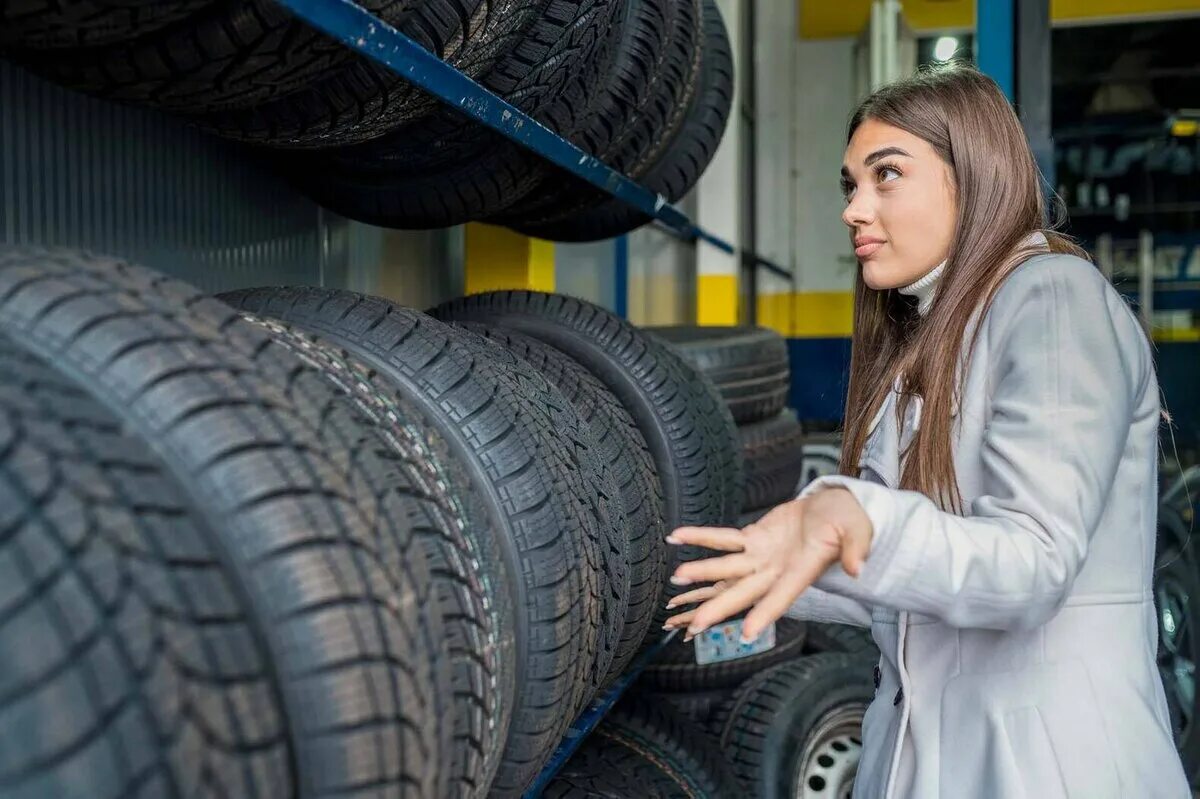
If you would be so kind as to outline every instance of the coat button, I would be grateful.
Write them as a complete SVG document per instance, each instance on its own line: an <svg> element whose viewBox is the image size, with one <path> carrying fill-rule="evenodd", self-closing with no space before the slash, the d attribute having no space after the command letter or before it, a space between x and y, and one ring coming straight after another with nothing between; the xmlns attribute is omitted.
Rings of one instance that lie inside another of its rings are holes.
<svg viewBox="0 0 1200 799"><path fill-rule="evenodd" d="M897 692L894 699L893 704L895 706L899 705L903 699L903 692L901 687Z"/></svg>
<svg viewBox="0 0 1200 799"><path fill-rule="evenodd" d="M881 681L881 670L877 664L873 669L873 677L874 687L876 690L880 687Z"/></svg>

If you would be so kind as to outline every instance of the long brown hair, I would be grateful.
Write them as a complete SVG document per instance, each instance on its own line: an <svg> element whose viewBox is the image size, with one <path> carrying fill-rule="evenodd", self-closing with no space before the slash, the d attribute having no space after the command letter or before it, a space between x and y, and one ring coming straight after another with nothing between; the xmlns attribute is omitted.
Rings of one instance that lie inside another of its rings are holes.
<svg viewBox="0 0 1200 799"><path fill-rule="evenodd" d="M962 512L962 501L953 466L952 429L955 395L963 389L971 347L964 348L964 339L974 317L987 311L1003 279L1025 259L1039 251L1066 252L1087 257L1071 240L1048 229L1040 173L1015 112L995 82L972 68L959 64L926 69L910 78L882 87L862 102L851 119L847 139L868 118L904 130L928 142L952 169L957 209L955 230L931 310L923 319L918 316L914 300L894 290L873 290L864 283L861 270L856 277L854 323L841 472L854 475L873 419L899 377L901 392L896 410L901 420L914 395L922 397L922 422L904 456L900 486L926 494L946 509ZM1023 244L1035 230L1044 232L1049 248Z"/></svg>

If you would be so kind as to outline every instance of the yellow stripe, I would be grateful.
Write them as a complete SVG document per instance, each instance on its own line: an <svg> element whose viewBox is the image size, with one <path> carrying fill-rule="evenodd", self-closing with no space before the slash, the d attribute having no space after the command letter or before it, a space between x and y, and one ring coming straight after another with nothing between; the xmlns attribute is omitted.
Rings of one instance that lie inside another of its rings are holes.
<svg viewBox="0 0 1200 799"><path fill-rule="evenodd" d="M1061 23L1105 19L1109 20L1127 18L1194 13L1200 14L1200 0L1051 0L1051 21ZM870 0L797 0L800 4L799 25L801 38L814 39L856 36L866 28L870 15ZM912 29L919 32L974 28L976 0L901 0L905 20Z"/></svg>
<svg viewBox="0 0 1200 799"><path fill-rule="evenodd" d="M798 292L759 296L757 306L759 324L769 327L789 338L834 338L852 336L854 292L837 292Z"/></svg>
<svg viewBox="0 0 1200 799"><path fill-rule="evenodd" d="M699 275L697 279L697 324L707 326L734 325L738 324L738 288L736 275Z"/></svg>
<svg viewBox="0 0 1200 799"><path fill-rule="evenodd" d="M553 292L555 287L554 243L524 236L500 227L470 222L466 227L464 261L466 294L472 294L495 290L520 289Z"/></svg>
<svg viewBox="0 0 1200 799"><path fill-rule="evenodd" d="M1167 328L1153 330L1153 340L1160 342L1195 342L1200 341L1200 329L1196 328Z"/></svg>

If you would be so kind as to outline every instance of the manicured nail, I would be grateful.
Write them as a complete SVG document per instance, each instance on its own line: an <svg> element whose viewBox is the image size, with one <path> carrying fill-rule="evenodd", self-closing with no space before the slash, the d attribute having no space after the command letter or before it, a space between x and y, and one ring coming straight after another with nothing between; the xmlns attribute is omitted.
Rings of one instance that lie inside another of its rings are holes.
<svg viewBox="0 0 1200 799"><path fill-rule="evenodd" d="M685 586L691 584L693 580L683 577L675 576L673 575L670 579L670 583L677 586Z"/></svg>
<svg viewBox="0 0 1200 799"><path fill-rule="evenodd" d="M680 539L672 535L668 535L665 539L666 543L674 545L678 545L682 543Z"/></svg>

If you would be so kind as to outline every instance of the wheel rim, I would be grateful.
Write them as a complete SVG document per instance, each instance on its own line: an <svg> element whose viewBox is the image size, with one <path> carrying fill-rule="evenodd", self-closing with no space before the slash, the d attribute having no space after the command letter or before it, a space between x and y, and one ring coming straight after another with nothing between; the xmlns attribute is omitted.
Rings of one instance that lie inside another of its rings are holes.
<svg viewBox="0 0 1200 799"><path fill-rule="evenodd" d="M861 728L866 706L861 704L838 707L821 719L807 741L799 762L795 798L800 799L850 799L862 751Z"/></svg>
<svg viewBox="0 0 1200 799"><path fill-rule="evenodd" d="M1193 598L1177 564L1186 564L1186 559L1176 555L1171 563L1162 570L1155 588L1156 607L1159 630L1158 666L1172 710L1172 720L1177 740L1181 741L1191 733L1194 724L1196 655L1194 648L1196 643L1190 609Z"/></svg>

